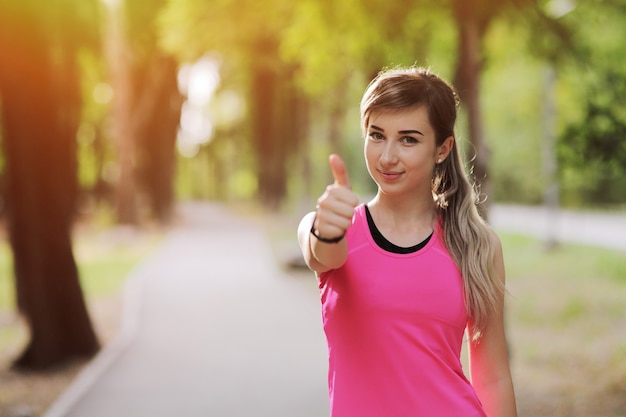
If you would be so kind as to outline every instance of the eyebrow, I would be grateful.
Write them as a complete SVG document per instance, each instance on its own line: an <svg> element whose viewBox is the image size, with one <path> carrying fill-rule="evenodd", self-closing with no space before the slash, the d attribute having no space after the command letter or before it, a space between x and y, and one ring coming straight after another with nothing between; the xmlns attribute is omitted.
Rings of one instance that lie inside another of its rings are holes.
<svg viewBox="0 0 626 417"><path fill-rule="evenodd" d="M401 130L397 132L400 134L417 134L423 136L425 135L420 131L416 130ZM370 128L381 132L384 132L384 129L374 125L370 125Z"/></svg>

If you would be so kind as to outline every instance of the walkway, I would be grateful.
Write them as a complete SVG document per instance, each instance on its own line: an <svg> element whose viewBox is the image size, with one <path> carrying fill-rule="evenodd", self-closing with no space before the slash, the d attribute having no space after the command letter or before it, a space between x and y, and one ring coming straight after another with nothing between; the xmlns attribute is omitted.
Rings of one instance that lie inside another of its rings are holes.
<svg viewBox="0 0 626 417"><path fill-rule="evenodd" d="M568 242L617 250L626 252L626 214L594 212L579 212L563 210L554 212L541 207L509 206L497 205L490 211L490 222L498 230L515 232L548 240L550 237L558 242Z"/></svg>
<svg viewBox="0 0 626 417"><path fill-rule="evenodd" d="M321 326L318 291L314 280L298 279L285 275L275 263L264 235L258 226L235 216L223 207L210 204L184 205L182 216L186 223L171 232L162 246L129 277L124 321L120 338L110 345L91 363L44 417L322 417L327 415L326 365L326 349Z"/></svg>

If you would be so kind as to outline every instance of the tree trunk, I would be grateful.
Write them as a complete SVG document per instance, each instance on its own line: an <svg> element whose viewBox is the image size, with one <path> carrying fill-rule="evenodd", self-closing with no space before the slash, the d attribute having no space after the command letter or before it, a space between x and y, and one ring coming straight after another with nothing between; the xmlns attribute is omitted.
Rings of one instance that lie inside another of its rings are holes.
<svg viewBox="0 0 626 417"><path fill-rule="evenodd" d="M151 210L156 219L163 223L167 223L170 219L172 212L174 196L173 187L175 171L175 145L183 98L178 89L177 78L177 62L171 58L157 54L153 59L147 61L138 75L143 79L143 83L137 82L136 105L133 134L137 141L136 153L137 157L137 176L150 201Z"/></svg>
<svg viewBox="0 0 626 417"><path fill-rule="evenodd" d="M296 154L299 146L303 141L308 130L307 126L308 104L293 82L293 68L276 64L277 60L267 59L278 55L276 42L267 39L259 42L255 52L261 54L252 66L252 129L254 148L257 159L257 173L260 200L269 209L278 209L286 197L289 175L287 171L289 159Z"/></svg>
<svg viewBox="0 0 626 417"><path fill-rule="evenodd" d="M120 2L115 4L105 5L105 36L104 47L106 54L106 59L114 92L112 107L112 126L117 156L117 175L115 187L115 206L117 221L122 224L136 224L138 220L137 200L135 170L135 139L133 135L133 112L130 56L126 39L126 32L125 17Z"/></svg>
<svg viewBox="0 0 626 417"><path fill-rule="evenodd" d="M472 145L468 150L468 160L473 161L473 176L479 188L481 200L489 196L490 188L490 180L488 176L488 170L490 155L490 151L484 140L483 124L480 101L480 78L482 67L482 40L486 25L477 14L478 9L475 0L456 0L455 5L455 17L458 29L458 44L456 78L455 82L462 103L467 111L468 121L469 138ZM482 215L486 220L488 213L489 199L479 206Z"/></svg>
<svg viewBox="0 0 626 417"><path fill-rule="evenodd" d="M31 369L44 369L77 357L93 355L98 349L98 345L81 290L71 242L71 226L77 187L76 180L76 151L75 136L77 125L78 86L73 59L52 57L46 34L38 32L37 26L15 25L8 20L0 22L0 90L4 151L6 160L5 177L5 203L10 243L13 251L18 305L26 320L30 330L30 341L16 362L16 366Z"/></svg>
<svg viewBox="0 0 626 417"><path fill-rule="evenodd" d="M278 203L277 196L280 192L275 176L275 153L277 150L275 144L276 134L274 122L277 98L277 75L274 69L266 60L259 57L252 66L252 82L251 86L252 94L252 126L253 144L256 155L256 167L258 186L258 194L262 203L269 208L275 208ZM273 42L259 42L258 53L274 55Z"/></svg>

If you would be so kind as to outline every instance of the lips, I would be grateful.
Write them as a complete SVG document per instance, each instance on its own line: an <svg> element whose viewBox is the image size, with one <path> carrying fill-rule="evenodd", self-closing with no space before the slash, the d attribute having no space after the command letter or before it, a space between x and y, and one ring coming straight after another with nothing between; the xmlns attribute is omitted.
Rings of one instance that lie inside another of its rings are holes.
<svg viewBox="0 0 626 417"><path fill-rule="evenodd" d="M403 172L389 171L382 171L380 170L378 171L382 179L386 181L393 181L397 180L401 176Z"/></svg>

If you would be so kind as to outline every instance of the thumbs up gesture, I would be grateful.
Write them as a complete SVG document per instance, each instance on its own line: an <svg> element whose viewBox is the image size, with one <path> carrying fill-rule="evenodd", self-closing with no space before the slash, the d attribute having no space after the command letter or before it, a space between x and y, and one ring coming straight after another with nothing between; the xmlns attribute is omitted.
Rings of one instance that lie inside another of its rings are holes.
<svg viewBox="0 0 626 417"><path fill-rule="evenodd" d="M345 187L350 188L350 184L346 166L343 160L339 156L335 154L331 154L329 157L329 162L335 183L337 185Z"/></svg>
<svg viewBox="0 0 626 417"><path fill-rule="evenodd" d="M343 236L351 224L355 207L359 204L359 200L357 196L351 189L347 169L345 163L338 155L332 154L329 158L329 162L332 174L334 179L334 183L329 185L317 201L317 213L313 227L317 235L325 239L334 239Z"/></svg>

